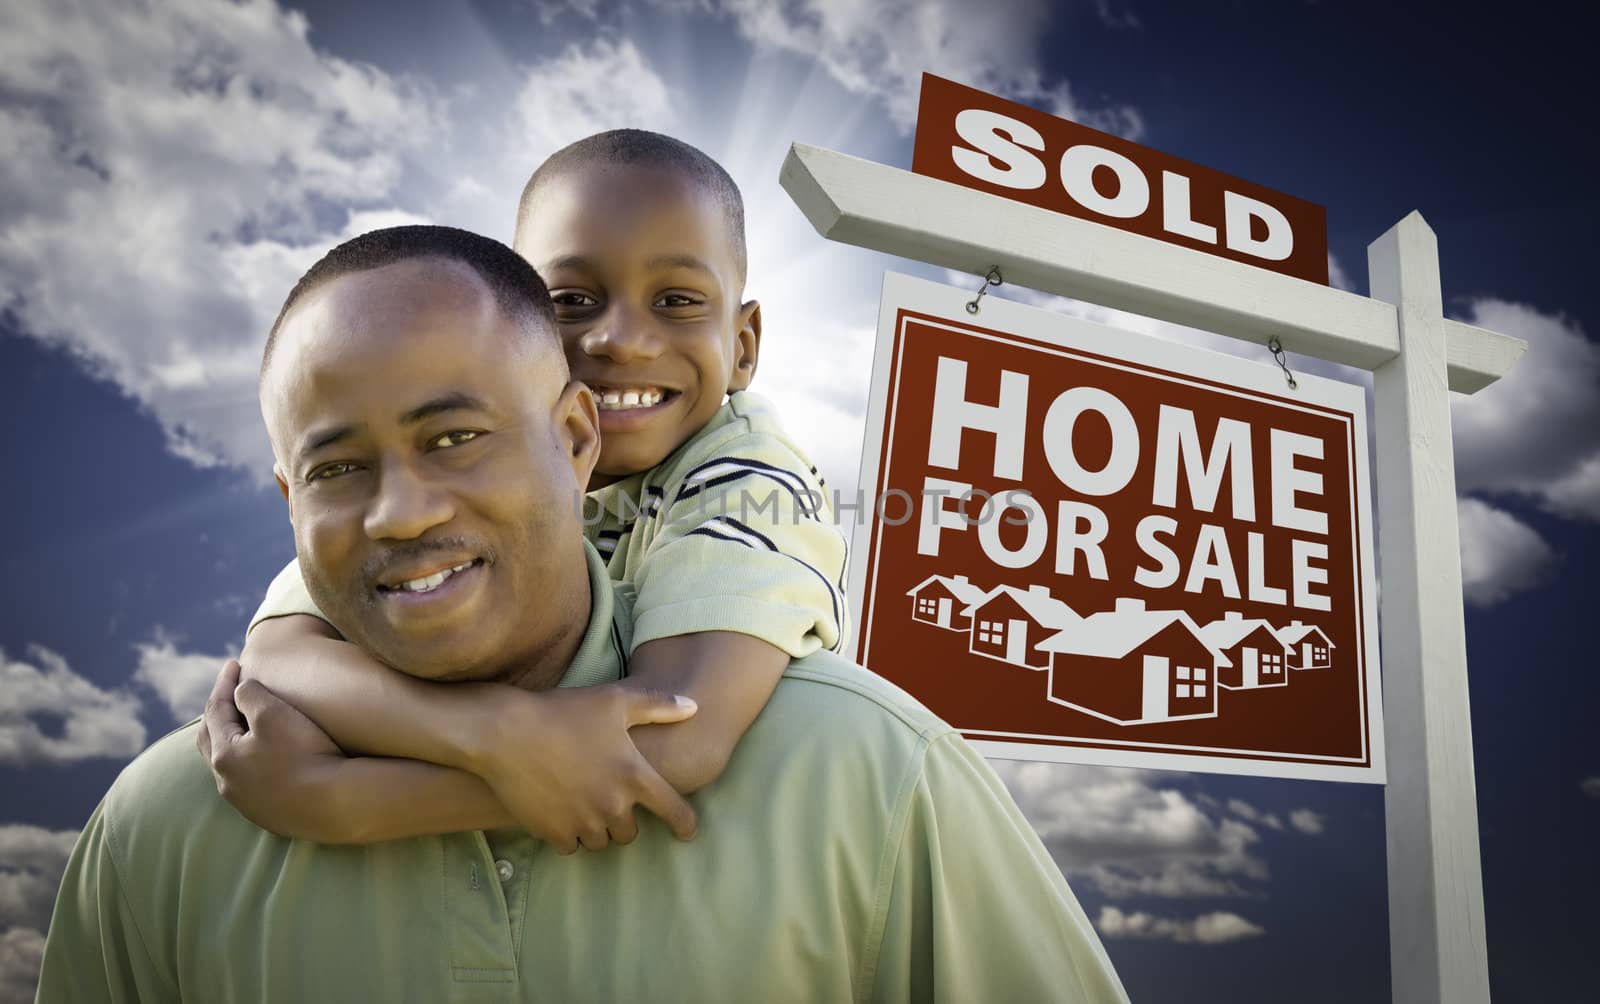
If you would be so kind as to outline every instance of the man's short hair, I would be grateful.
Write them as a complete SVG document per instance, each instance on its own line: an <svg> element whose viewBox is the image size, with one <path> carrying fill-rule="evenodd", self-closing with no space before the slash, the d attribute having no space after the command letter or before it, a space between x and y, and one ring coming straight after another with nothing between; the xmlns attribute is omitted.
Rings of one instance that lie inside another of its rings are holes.
<svg viewBox="0 0 1600 1004"><path fill-rule="evenodd" d="M433 225L408 225L370 231L338 245L316 262L300 279L288 295L267 337L260 374L266 374L284 320L299 299L338 277L414 259L441 258L462 262L472 268L490 289L500 310L534 339L546 339L563 367L565 363L556 323L554 307L546 285L528 261L497 240L457 228Z"/></svg>
<svg viewBox="0 0 1600 1004"><path fill-rule="evenodd" d="M568 145L550 156L536 169L525 186L518 206L517 231L519 238L530 215L533 197L541 183L561 173L594 165L625 165L655 168L677 173L706 190L720 204L727 226L741 289L748 271L743 199L737 184L719 163L696 147L666 135L639 129L617 129L592 135Z"/></svg>

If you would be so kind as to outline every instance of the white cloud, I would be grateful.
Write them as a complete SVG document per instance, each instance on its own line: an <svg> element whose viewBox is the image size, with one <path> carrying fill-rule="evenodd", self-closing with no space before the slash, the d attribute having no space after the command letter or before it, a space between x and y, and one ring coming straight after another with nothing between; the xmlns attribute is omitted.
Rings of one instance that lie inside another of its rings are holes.
<svg viewBox="0 0 1600 1004"><path fill-rule="evenodd" d="M1113 906L1104 906L1096 923L1102 934L1108 938L1133 938L1164 939L1185 943L1222 944L1262 935L1266 930L1236 914L1228 912L1214 912L1187 919L1156 917L1144 912L1125 913Z"/></svg>
<svg viewBox="0 0 1600 1004"><path fill-rule="evenodd" d="M30 825L0 824L0 1004L33 1001L44 940L57 891L69 854L78 835L76 831L51 831Z"/></svg>
<svg viewBox="0 0 1600 1004"><path fill-rule="evenodd" d="M1227 801L1227 807L1230 812L1248 821L1277 830L1283 830L1283 821L1275 814L1264 812L1239 799L1235 798Z"/></svg>
<svg viewBox="0 0 1600 1004"><path fill-rule="evenodd" d="M1488 606L1538 585L1545 577L1557 557L1552 548L1537 532L1510 514L1478 499L1468 498L1458 501L1458 512L1464 597L1468 602L1478 606Z"/></svg>
<svg viewBox="0 0 1600 1004"><path fill-rule="evenodd" d="M1593 798L1600 799L1600 775L1584 779L1580 783L1580 790L1587 796Z"/></svg>
<svg viewBox="0 0 1600 1004"><path fill-rule="evenodd" d="M386 207L401 177L404 151L435 132L434 104L427 95L370 67L328 57L309 45L306 18L269 0L222 4L194 0L108 5L87 0L15 0L0 7L0 132L7 154L0 171L0 271L9 294L5 303L31 335L68 349L97 375L111 380L158 419L173 451L198 463L225 461L266 467L269 453L254 403L254 379L265 332L293 278L348 224L348 209Z"/></svg>
<svg viewBox="0 0 1600 1004"><path fill-rule="evenodd" d="M0 933L0 1004L30 1004L34 1001L44 946L44 936L40 930L28 928L13 928Z"/></svg>
<svg viewBox="0 0 1600 1004"><path fill-rule="evenodd" d="M515 100L507 134L515 138L506 158L514 177L505 192L508 224L510 209L532 169L552 153L575 140L608 129L628 127L673 133L675 119L668 85L631 40L599 39L586 46L571 45L558 57L531 67Z"/></svg>
<svg viewBox="0 0 1600 1004"><path fill-rule="evenodd" d="M1309 809L1300 809L1290 812L1289 817L1290 824L1297 830L1308 835L1321 835L1325 830L1324 817Z"/></svg>
<svg viewBox="0 0 1600 1004"><path fill-rule="evenodd" d="M11 823L0 825L0 927L34 927L42 930L47 926L58 886L68 858L78 835L77 831L53 831L30 825Z"/></svg>
<svg viewBox="0 0 1600 1004"><path fill-rule="evenodd" d="M139 717L139 701L127 692L103 690L74 672L60 655L39 646L28 647L29 662L12 660L0 650L0 764L20 766L43 762L61 763L99 757L132 757L145 745L145 729Z"/></svg>
<svg viewBox="0 0 1600 1004"><path fill-rule="evenodd" d="M926 71L1111 132L1135 138L1142 130L1142 120L1132 108L1114 106L1091 108L1078 101L1065 80L1047 81L1040 72L1040 45L1052 16L1052 6L1042 0L993 0L979 12L957 0L893 0L883 3L859 3L852 0L713 0L711 8L730 14L742 34L751 41L815 59L837 82L851 92L880 99L893 122L907 133L915 120L921 75Z"/></svg>
<svg viewBox="0 0 1600 1004"><path fill-rule="evenodd" d="M1463 321L1528 340L1528 351L1505 378L1473 395L1455 397L1451 405L1458 487L1463 494L1503 492L1528 496L1555 513L1572 518L1600 520L1600 346L1589 339L1572 318L1544 313L1531 306L1492 299L1473 300Z"/></svg>
<svg viewBox="0 0 1600 1004"><path fill-rule="evenodd" d="M1329 285L1333 288L1351 292L1356 292L1354 281L1334 254L1330 251L1327 256L1329 273Z"/></svg>
<svg viewBox="0 0 1600 1004"><path fill-rule="evenodd" d="M216 677L229 656L179 652L172 639L158 629L153 642L138 644L139 664L133 676L135 682L150 687L161 698L177 721L188 721L201 713Z"/></svg>
<svg viewBox="0 0 1600 1004"><path fill-rule="evenodd" d="M993 765L1063 871L1087 880L1106 896L1225 896L1246 894L1246 882L1268 879L1268 865L1253 851L1260 838L1256 829L1236 819L1214 816L1180 791L1160 786L1160 775L1153 772L1050 763L1000 762Z"/></svg>

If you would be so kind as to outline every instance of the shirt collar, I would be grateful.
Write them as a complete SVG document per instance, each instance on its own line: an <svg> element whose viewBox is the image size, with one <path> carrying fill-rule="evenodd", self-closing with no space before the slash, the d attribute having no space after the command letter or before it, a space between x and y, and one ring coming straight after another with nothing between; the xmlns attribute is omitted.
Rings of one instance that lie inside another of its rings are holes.
<svg viewBox="0 0 1600 1004"><path fill-rule="evenodd" d="M591 686L616 681L624 675L632 629L630 605L625 596L619 595L602 559L593 546L586 539L583 543L588 570L591 599L591 611L588 626L577 651L559 683L559 687Z"/></svg>

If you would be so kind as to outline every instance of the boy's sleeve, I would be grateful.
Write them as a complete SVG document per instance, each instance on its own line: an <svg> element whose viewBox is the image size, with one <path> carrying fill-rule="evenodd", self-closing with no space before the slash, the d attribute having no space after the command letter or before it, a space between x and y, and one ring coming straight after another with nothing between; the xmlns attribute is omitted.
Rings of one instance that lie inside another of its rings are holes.
<svg viewBox="0 0 1600 1004"><path fill-rule="evenodd" d="M110 843L103 802L94 812L74 848L60 886L43 953L36 1004L75 1004L88 1001L122 1004L180 999L174 975L154 958L122 886Z"/></svg>
<svg viewBox="0 0 1600 1004"><path fill-rule="evenodd" d="M636 588L634 646L658 638L707 631L731 631L757 637L797 658L822 648L839 651L846 642L848 614L843 590L847 545L812 467L781 439L769 434L752 432L740 437L666 487L658 504L655 533L632 575Z"/></svg>
<svg viewBox="0 0 1600 1004"><path fill-rule="evenodd" d="M868 958L860 998L879 1002L1054 1001L1073 1004L1127 1004L1127 995L1091 923L1059 869L1000 781L970 745L952 733L932 741L903 815L897 849L889 859L876 914L883 924L876 955Z"/></svg>
<svg viewBox="0 0 1600 1004"><path fill-rule="evenodd" d="M291 560L269 585L265 598L251 620L246 634L264 620L297 614L306 614L323 620L327 619L318 608L306 588L297 560Z"/></svg>

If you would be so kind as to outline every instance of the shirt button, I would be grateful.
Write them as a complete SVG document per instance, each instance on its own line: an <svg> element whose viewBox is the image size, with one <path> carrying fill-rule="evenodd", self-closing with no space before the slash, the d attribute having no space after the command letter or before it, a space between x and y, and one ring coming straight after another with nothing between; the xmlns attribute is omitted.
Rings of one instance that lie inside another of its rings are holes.
<svg viewBox="0 0 1600 1004"><path fill-rule="evenodd" d="M508 882L514 877L514 866L509 860L499 859L494 864L498 878L503 884Z"/></svg>

